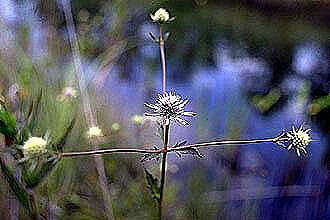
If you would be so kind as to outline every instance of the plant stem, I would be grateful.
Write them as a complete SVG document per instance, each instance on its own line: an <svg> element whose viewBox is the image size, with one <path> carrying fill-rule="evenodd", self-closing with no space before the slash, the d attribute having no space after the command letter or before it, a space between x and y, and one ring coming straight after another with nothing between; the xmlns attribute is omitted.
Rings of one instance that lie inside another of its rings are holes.
<svg viewBox="0 0 330 220"><path fill-rule="evenodd" d="M157 150L139 149L115 149L111 148L113 149L95 150L90 151L74 152L69 152L63 153L62 152L61 157L74 157L81 156L98 155L115 153L154 153L161 153L161 150Z"/></svg>
<svg viewBox="0 0 330 220"><path fill-rule="evenodd" d="M165 152L163 154L161 166L161 171L160 188L160 193L159 210L159 219L162 219L163 200L163 198L164 190L166 174L167 151L167 147L169 140L169 132L170 124L167 125L164 125L164 148Z"/></svg>
<svg viewBox="0 0 330 220"><path fill-rule="evenodd" d="M89 95L87 89L87 85L85 81L80 54L78 40L74 24L71 5L70 0L62 0L62 5L64 13L66 24L67 29L69 37L69 41L71 48L73 56L73 61L75 68L76 77L78 81L79 91L80 89L82 103L85 117L89 127L97 126L97 121L91 107L89 100ZM98 177L99 182L103 197L106 216L108 220L114 219L112 207L112 202L109 188L105 171L104 163L103 158L99 155L95 155L94 159L96 166ZM94 144L94 150L98 150L98 146L95 142L91 142Z"/></svg>
<svg viewBox="0 0 330 220"><path fill-rule="evenodd" d="M169 141L169 132L170 124L169 120L165 120L163 126L163 139L164 137L163 144L164 144L163 148L164 152L162 157L161 168L160 190L159 211L159 219L162 219L163 201L164 188L165 184L166 173L167 153L167 148ZM164 42L162 26L160 24L160 32L159 43L161 59L162 71L162 90L164 94L166 91L166 62L165 53Z"/></svg>
<svg viewBox="0 0 330 220"><path fill-rule="evenodd" d="M60 154L61 157L73 157L84 156L99 155L117 153L131 153L152 154L169 153L173 152L189 150L189 149L194 148L208 147L224 145L235 145L252 144L272 142L272 143L276 142L277 138L264 139L248 140L226 140L220 141L206 142L188 145L186 145L179 147L173 148L175 147L168 147L168 136L166 140L167 144L167 145L164 144L164 147L161 149L154 150L152 149L147 149L125 148L116 148L97 150L86 151L72 152L65 152ZM170 135L169 134L169 124L168 127L164 133L165 134ZM165 143L165 138L163 142Z"/></svg>
<svg viewBox="0 0 330 220"><path fill-rule="evenodd" d="M264 139L246 140L228 140L209 142L199 143L195 144L187 145L175 148L170 148L166 151L168 152L177 151L182 151L187 150L191 148L209 147L211 146L230 145L236 145L249 144L253 144L271 142L275 142L276 140L276 138L272 138L268 139Z"/></svg>
<svg viewBox="0 0 330 220"><path fill-rule="evenodd" d="M162 73L162 90L164 94L166 91L166 60L165 55L164 42L162 26L160 24L160 31L159 44L161 57Z"/></svg>

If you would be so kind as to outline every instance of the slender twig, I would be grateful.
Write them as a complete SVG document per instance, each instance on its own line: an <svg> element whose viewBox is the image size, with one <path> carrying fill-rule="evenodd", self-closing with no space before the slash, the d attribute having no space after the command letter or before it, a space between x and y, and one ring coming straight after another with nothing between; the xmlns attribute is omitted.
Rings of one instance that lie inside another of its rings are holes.
<svg viewBox="0 0 330 220"><path fill-rule="evenodd" d="M149 154L171 153L175 152L188 150L192 148L213 147L224 145L239 145L252 144L265 143L270 142L275 143L277 139L277 137L275 138L266 139L246 140L228 140L208 142L186 145L179 147L173 148L175 147L170 147L153 150L153 149L128 148L116 148L97 150L85 151L69 152L65 152L60 154L61 157L75 157L84 156L99 155L117 153L126 153ZM167 134L170 131L166 131ZM168 138L167 141L167 146L168 144Z"/></svg>
<svg viewBox="0 0 330 220"><path fill-rule="evenodd" d="M276 142L277 138L271 138L269 139L265 139L247 140L227 140L210 142L198 143L196 144L186 145L179 147L175 148L171 147L172 148L167 149L167 152L179 151L183 151L188 150L192 148L196 148L207 147L225 145L234 145L253 144L269 142Z"/></svg>
<svg viewBox="0 0 330 220"><path fill-rule="evenodd" d="M105 149L103 150L94 150L90 151L74 152L66 152L61 154L61 157L72 157L83 156L98 155L116 153L141 153L146 154L144 153L151 154L158 154L162 152L162 150L161 149L157 150L143 149Z"/></svg>

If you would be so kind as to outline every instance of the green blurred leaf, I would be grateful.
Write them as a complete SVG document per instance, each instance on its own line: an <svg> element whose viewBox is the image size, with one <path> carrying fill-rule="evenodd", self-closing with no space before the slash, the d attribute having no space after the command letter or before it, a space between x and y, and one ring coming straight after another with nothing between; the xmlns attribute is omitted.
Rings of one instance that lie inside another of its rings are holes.
<svg viewBox="0 0 330 220"><path fill-rule="evenodd" d="M150 190L154 199L158 202L160 202L160 188L158 186L158 179L154 177L153 177L151 173L149 173L147 169L145 169L147 184L148 182L148 187Z"/></svg>
<svg viewBox="0 0 330 220"><path fill-rule="evenodd" d="M330 107L330 95L326 95L328 96L323 96L313 100L311 105L309 107L309 111L310 115L316 115L322 110Z"/></svg>
<svg viewBox="0 0 330 220"><path fill-rule="evenodd" d="M265 113L269 111L280 99L282 95L280 89L276 88L274 88L270 90L268 94L264 95L255 95L252 99L252 101L255 106L261 113Z"/></svg>
<svg viewBox="0 0 330 220"><path fill-rule="evenodd" d="M22 177L25 183L28 187L32 189L38 186L48 175L53 169L60 160L61 159L56 156L53 156L44 161L39 170L37 165L33 170L24 168L22 173Z"/></svg>
<svg viewBox="0 0 330 220"><path fill-rule="evenodd" d="M61 152L63 152L63 148L69 135L71 132L75 124L76 120L76 115L71 121L70 125L69 126L66 130L64 134L61 138L57 145L56 144L56 149L60 151Z"/></svg>
<svg viewBox="0 0 330 220"><path fill-rule="evenodd" d="M2 133L5 137L7 139L14 140L16 137L17 132L16 125L16 118L14 114L4 109L3 109L1 110L0 111L0 133Z"/></svg>
<svg viewBox="0 0 330 220"><path fill-rule="evenodd" d="M23 145L26 140L27 140L34 129L36 127L37 121L36 119L40 112L40 104L42 97L43 92L40 90L39 94L36 100L31 102L26 118L25 123L22 129L20 129L19 134L19 139L17 140L17 144L19 145Z"/></svg>
<svg viewBox="0 0 330 220"><path fill-rule="evenodd" d="M40 103L43 95L43 91L41 89L40 92L36 100L37 101L32 102L31 104L26 123L26 128L31 132L32 132L36 125L37 119L36 121L38 114L39 116L40 108Z"/></svg>
<svg viewBox="0 0 330 220"><path fill-rule="evenodd" d="M10 168L6 165L2 158L0 158L0 162L1 170L8 184L18 200L21 204L28 212L30 216L34 219L38 216L38 212L36 206L34 198L26 189L22 183L20 183L14 175Z"/></svg>

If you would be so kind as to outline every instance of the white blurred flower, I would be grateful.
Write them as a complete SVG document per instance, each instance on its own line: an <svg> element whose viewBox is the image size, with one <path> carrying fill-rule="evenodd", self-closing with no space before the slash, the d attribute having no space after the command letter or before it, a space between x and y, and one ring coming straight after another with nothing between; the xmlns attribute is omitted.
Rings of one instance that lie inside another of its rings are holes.
<svg viewBox="0 0 330 220"><path fill-rule="evenodd" d="M170 18L170 16L168 12L164 9L163 8L159 8L154 14L150 14L150 16L153 22L163 23L171 21L175 20L174 19L174 17Z"/></svg>
<svg viewBox="0 0 330 220"><path fill-rule="evenodd" d="M46 145L47 145L47 141L40 137L30 137L24 144L22 149L25 157L36 156L43 154L47 152Z"/></svg>
<svg viewBox="0 0 330 220"><path fill-rule="evenodd" d="M119 131L121 127L119 123L113 123L111 127L111 130L115 132Z"/></svg>
<svg viewBox="0 0 330 220"><path fill-rule="evenodd" d="M87 135L89 138L103 136L102 132L100 128L96 126L92 126L94 127L90 127L87 133Z"/></svg>
<svg viewBox="0 0 330 220"><path fill-rule="evenodd" d="M133 124L138 125L142 125L144 121L144 117L140 115L134 115L131 119L131 122L132 120Z"/></svg>

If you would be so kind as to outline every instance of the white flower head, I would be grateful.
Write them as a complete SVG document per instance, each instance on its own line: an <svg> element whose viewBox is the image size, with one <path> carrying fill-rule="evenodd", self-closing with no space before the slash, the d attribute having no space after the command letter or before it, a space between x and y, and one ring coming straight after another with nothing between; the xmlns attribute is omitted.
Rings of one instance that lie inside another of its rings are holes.
<svg viewBox="0 0 330 220"><path fill-rule="evenodd" d="M25 157L37 156L43 154L47 152L46 145L47 147L47 141L40 137L30 137L24 144L22 148Z"/></svg>
<svg viewBox="0 0 330 220"><path fill-rule="evenodd" d="M288 150L292 149L296 150L297 155L300 156L300 151L306 154L307 154L306 148L312 140L311 139L309 133L312 130L310 129L303 130L303 126L302 124L298 130L296 130L294 126L293 126L291 131L287 132L287 137L289 142L288 149Z"/></svg>
<svg viewBox="0 0 330 220"><path fill-rule="evenodd" d="M133 123L134 124L138 126L143 124L144 120L144 117L140 115L134 115L131 119L131 120Z"/></svg>
<svg viewBox="0 0 330 220"><path fill-rule="evenodd" d="M287 148L287 150L291 150L291 149L295 150L298 156L300 156L301 152L305 154L307 154L307 150L306 152L307 147L312 140L309 134L310 130L312 129L305 129L305 131L302 124L297 130L293 125L291 130L281 135L277 142L276 143L283 147ZM288 145L284 145L283 142L287 144Z"/></svg>
<svg viewBox="0 0 330 220"><path fill-rule="evenodd" d="M111 130L115 132L119 131L121 127L119 123L113 123L111 127Z"/></svg>
<svg viewBox="0 0 330 220"><path fill-rule="evenodd" d="M153 22L164 23L172 21L175 19L174 17L170 18L170 16L168 12L167 13L166 9L160 8L153 14L150 14L150 16Z"/></svg>
<svg viewBox="0 0 330 220"><path fill-rule="evenodd" d="M161 117L166 120L170 120L172 119L182 125L189 125L189 123L180 117L183 116L196 116L197 114L193 112L185 112L185 110L184 109L189 100L188 99L184 100L181 96L177 95L173 92L168 92L170 93L165 92L164 94L159 94L155 104L151 104L145 103L144 105L149 108L153 109L153 113L145 113L146 117L147 116Z"/></svg>
<svg viewBox="0 0 330 220"><path fill-rule="evenodd" d="M100 128L96 126L92 126L94 127L90 127L87 133L87 136L90 138L103 136L102 132Z"/></svg>

